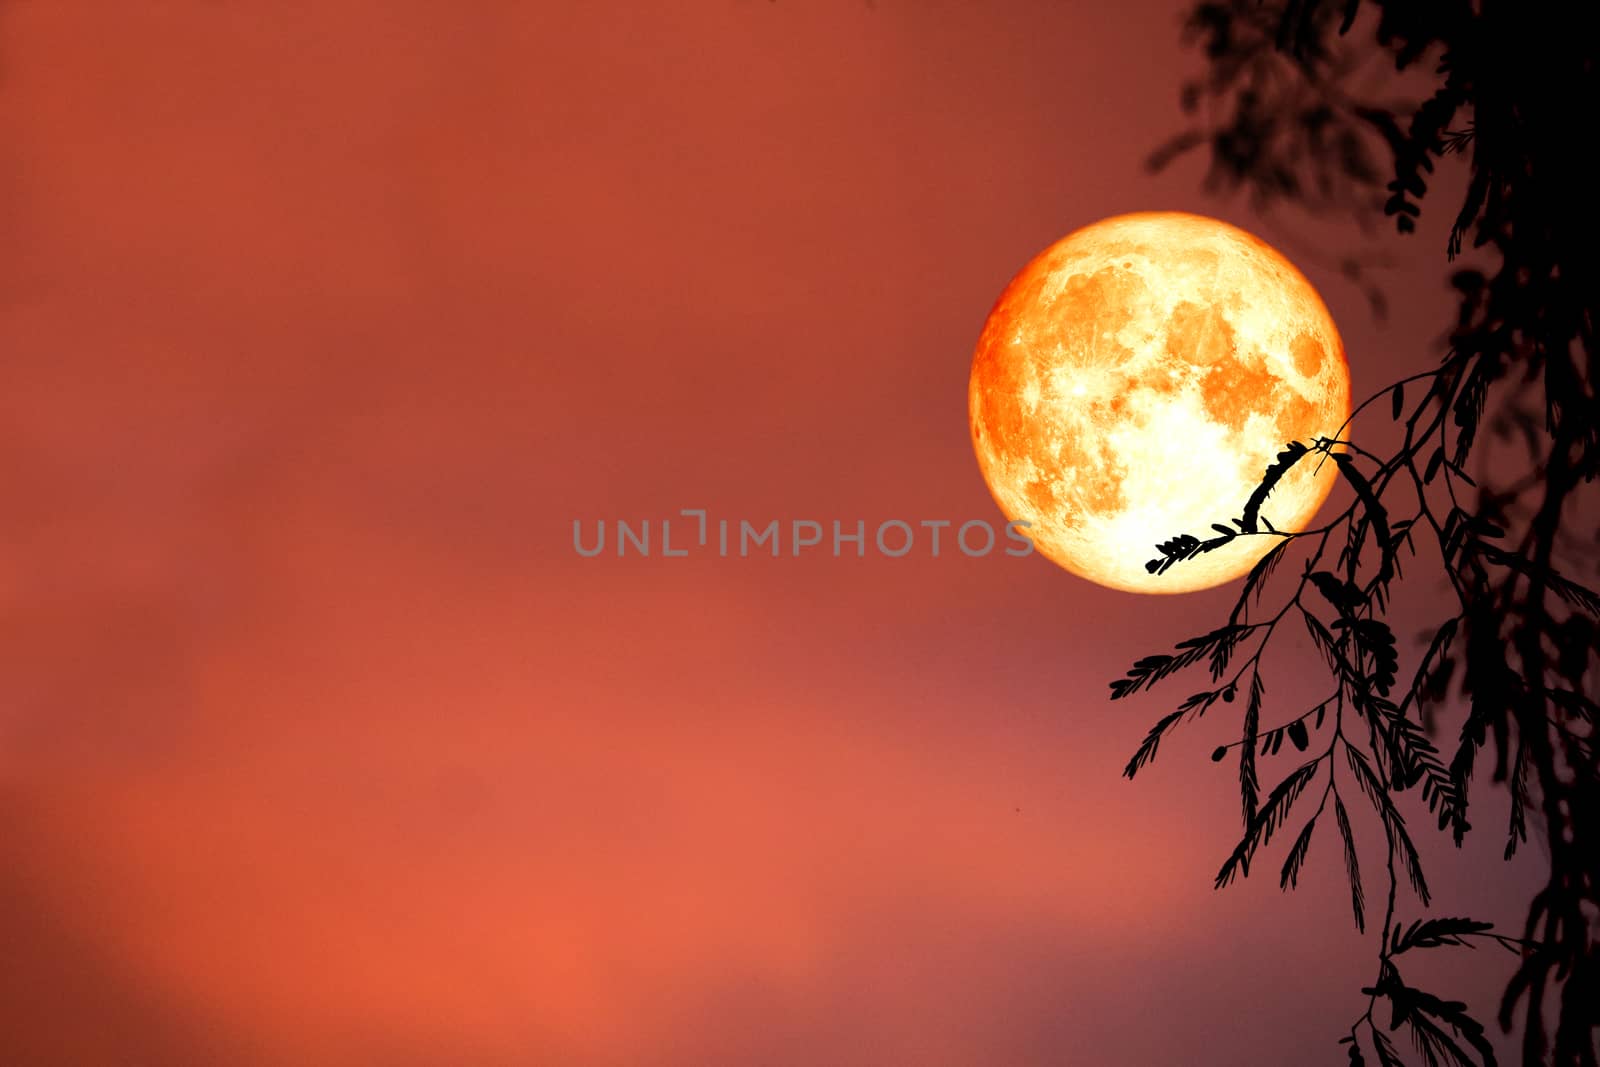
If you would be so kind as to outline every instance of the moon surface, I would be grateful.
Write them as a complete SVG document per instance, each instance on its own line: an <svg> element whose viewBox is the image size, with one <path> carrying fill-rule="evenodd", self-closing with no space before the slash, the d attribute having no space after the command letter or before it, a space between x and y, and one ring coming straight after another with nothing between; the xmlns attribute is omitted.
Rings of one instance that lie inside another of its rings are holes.
<svg viewBox="0 0 1600 1067"><path fill-rule="evenodd" d="M1212 537L1211 525L1238 517L1269 463L1288 441L1333 435L1350 412L1349 370L1335 323L1312 285L1285 257L1255 236L1218 220L1174 211L1113 216L1072 233L1038 255L1009 283L987 319L976 348L969 386L970 431L982 475L1007 519L1032 523L1027 531L1040 553L1069 571L1110 588L1146 593L1178 593L1213 587L1242 575L1277 542L1272 536L1245 537L1155 575L1146 572L1156 544L1182 532ZM1279 531L1308 526L1336 479L1333 465L1301 460L1269 495L1261 514Z"/></svg>

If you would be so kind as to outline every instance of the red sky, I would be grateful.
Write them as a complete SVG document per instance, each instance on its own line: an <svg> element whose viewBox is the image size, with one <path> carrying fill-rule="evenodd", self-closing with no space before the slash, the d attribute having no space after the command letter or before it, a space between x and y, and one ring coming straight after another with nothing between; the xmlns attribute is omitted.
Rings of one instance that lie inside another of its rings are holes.
<svg viewBox="0 0 1600 1067"><path fill-rule="evenodd" d="M997 519L966 439L967 366L983 317L1013 271L1067 230L1116 212L1165 207L1217 214L1280 244L1318 286L1345 333L1358 397L1425 358L1449 312L1439 221L1391 251L1391 320L1375 323L1360 293L1305 250L1339 229L1291 229L1200 194L1196 165L1152 178L1139 163L1178 122L1178 9L1166 4L725 1L647 5L399 2L173 3L12 2L0 8L0 455L6 634L0 645L0 1040L18 1063L729 1065L1274 1065L1329 1061L1372 973L1371 946L1353 933L1331 830L1314 842L1301 890L1285 898L1267 877L1215 894L1210 883L1238 828L1235 775L1205 758L1236 726L1209 720L1171 741L1136 784L1118 774L1150 723L1189 689L1113 706L1104 685L1134 659L1219 622L1229 591L1154 600L1101 590L1033 558L578 559L571 520L658 518L697 505L729 519ZM1491 839L1463 856L1430 846L1442 911L1520 922L1528 868L1501 869ZM1447 991L1489 1006L1508 971L1485 951L1446 975ZM1269 713L1291 714L1313 662L1291 656L1269 681Z"/></svg>

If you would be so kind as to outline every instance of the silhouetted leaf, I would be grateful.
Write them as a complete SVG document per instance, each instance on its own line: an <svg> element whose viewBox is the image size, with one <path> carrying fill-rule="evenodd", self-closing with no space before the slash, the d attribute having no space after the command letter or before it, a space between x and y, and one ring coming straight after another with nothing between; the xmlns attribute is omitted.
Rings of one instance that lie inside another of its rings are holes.
<svg viewBox="0 0 1600 1067"><path fill-rule="evenodd" d="M1202 636L1179 642L1176 655L1160 654L1143 657L1128 670L1125 677L1110 682L1111 700L1122 699L1165 678L1175 672L1191 665L1208 655L1215 655L1220 650L1230 650L1242 634L1252 627L1227 625Z"/></svg>
<svg viewBox="0 0 1600 1067"><path fill-rule="evenodd" d="M1382 1032L1374 1028L1372 1034L1375 1051L1378 1057L1380 1067L1405 1067L1395 1047Z"/></svg>
<svg viewBox="0 0 1600 1067"><path fill-rule="evenodd" d="M1231 659L1232 654L1243 635L1250 629L1246 626L1230 624L1218 638L1208 646L1207 651L1212 681L1219 680Z"/></svg>
<svg viewBox="0 0 1600 1067"><path fill-rule="evenodd" d="M1138 770L1154 759L1161 739L1165 732L1175 725L1186 713L1181 709L1161 718L1151 729L1125 768L1123 773L1126 778L1133 779Z"/></svg>
<svg viewBox="0 0 1600 1067"><path fill-rule="evenodd" d="M1296 839L1287 856L1280 877L1280 889L1296 888L1299 873L1304 864L1316 819L1314 814L1308 821Z"/></svg>
<svg viewBox="0 0 1600 1067"><path fill-rule="evenodd" d="M1480 543L1476 547L1479 554L1493 562L1510 568L1531 578L1542 578L1550 588L1566 602L1596 618L1600 618L1600 595L1577 582L1570 580L1551 568L1537 566L1518 553L1507 551L1491 545Z"/></svg>
<svg viewBox="0 0 1600 1067"><path fill-rule="evenodd" d="M1315 571L1307 577L1328 602L1336 608L1341 615L1351 614L1365 599L1357 587L1327 571Z"/></svg>
<svg viewBox="0 0 1600 1067"><path fill-rule="evenodd" d="M1457 824L1457 843L1466 830L1465 816L1466 800L1457 780L1444 766L1437 750L1422 729L1403 715L1398 708L1386 701L1374 700L1368 706L1372 725L1391 752L1395 776L1404 774L1406 786L1421 782L1423 798L1429 811L1438 814L1440 829L1451 823Z"/></svg>
<svg viewBox="0 0 1600 1067"><path fill-rule="evenodd" d="M1394 635L1387 625L1380 620L1368 618L1354 619L1337 619L1331 625L1334 630L1347 629L1354 637L1358 648L1371 659L1370 681L1380 694L1387 695L1395 683L1398 666L1398 657Z"/></svg>
<svg viewBox="0 0 1600 1067"><path fill-rule="evenodd" d="M1517 750L1512 762L1513 768L1509 790L1510 798L1507 840L1503 855L1503 859L1510 860L1515 853L1519 842L1525 841L1527 836L1525 813L1530 801L1527 790L1526 779L1527 758L1524 743L1519 740Z"/></svg>
<svg viewBox="0 0 1600 1067"><path fill-rule="evenodd" d="M1348 879L1351 890L1352 902L1355 923L1359 931L1364 931L1364 895L1359 866L1352 830L1346 811L1337 793L1334 798L1336 822L1344 844L1344 855Z"/></svg>
<svg viewBox="0 0 1600 1067"><path fill-rule="evenodd" d="M1486 170L1478 170L1474 176L1457 217L1453 225L1447 243L1447 258L1453 260L1460 251L1462 240L1467 230L1476 219L1480 210L1490 183L1490 172Z"/></svg>
<svg viewBox="0 0 1600 1067"><path fill-rule="evenodd" d="M1297 720L1287 725L1286 729L1289 739L1297 750L1302 752L1306 750L1309 742L1308 731L1303 721Z"/></svg>
<svg viewBox="0 0 1600 1067"><path fill-rule="evenodd" d="M1461 937L1493 930L1493 924L1465 918L1441 917L1415 921L1402 933L1397 923L1391 945L1391 955L1399 955L1412 949L1424 949L1445 946L1470 946Z"/></svg>
<svg viewBox="0 0 1600 1067"><path fill-rule="evenodd" d="M1544 693L1559 707L1568 714L1589 723L1600 723L1600 704L1579 693L1560 688L1547 688Z"/></svg>
<svg viewBox="0 0 1600 1067"><path fill-rule="evenodd" d="M1420 706L1424 699L1424 689L1436 661L1447 652L1456 632L1461 616L1452 616L1436 631L1424 656L1420 662L1411 684L1401 705L1401 712L1414 703Z"/></svg>
<svg viewBox="0 0 1600 1067"><path fill-rule="evenodd" d="M1238 601L1240 608L1254 595L1258 603L1262 588L1288 548L1291 542L1286 538L1274 546L1256 562L1247 576ZM1238 621L1238 610L1236 610L1232 621Z"/></svg>
<svg viewBox="0 0 1600 1067"><path fill-rule="evenodd" d="M1236 535L1232 530L1218 525L1216 529L1222 530L1224 534L1203 541L1189 534L1180 534L1156 545L1157 551L1161 553L1161 557L1147 561L1145 567L1149 574L1163 574L1174 565L1228 544Z"/></svg>
<svg viewBox="0 0 1600 1067"><path fill-rule="evenodd" d="M1440 445L1432 454L1427 464L1423 477L1424 484L1431 484L1444 460L1444 448Z"/></svg>
<svg viewBox="0 0 1600 1067"><path fill-rule="evenodd" d="M1506 529L1481 515L1472 515L1467 520L1469 531L1478 539L1499 539L1506 537Z"/></svg>
<svg viewBox="0 0 1600 1067"><path fill-rule="evenodd" d="M1256 773L1255 760L1255 746L1259 721L1260 701L1262 690L1258 672L1252 675L1249 698L1244 719L1241 746L1239 777L1241 789L1243 818L1244 825L1248 828L1255 817L1257 809L1259 784Z"/></svg>
<svg viewBox="0 0 1600 1067"><path fill-rule="evenodd" d="M1316 774L1319 761L1314 760L1298 768L1276 786L1247 828L1241 840L1220 870L1215 881L1216 888L1224 888L1245 868L1258 847L1267 843L1277 827L1281 825L1294 801Z"/></svg>
<svg viewBox="0 0 1600 1067"><path fill-rule="evenodd" d="M1581 584L1567 578L1551 569L1548 573L1548 581L1552 589L1570 604L1581 609L1596 618L1600 618L1600 595Z"/></svg>
<svg viewBox="0 0 1600 1067"><path fill-rule="evenodd" d="M1353 669L1344 658L1331 634L1316 615L1309 611L1301 611L1314 645L1323 656L1329 667L1342 676L1353 679L1354 673Z"/></svg>
<svg viewBox="0 0 1600 1067"><path fill-rule="evenodd" d="M1483 360L1479 359L1473 362L1463 386L1457 395L1453 410L1454 421L1458 431L1453 464L1458 468L1465 463L1473 443L1477 427L1482 417L1488 389L1487 373Z"/></svg>
<svg viewBox="0 0 1600 1067"><path fill-rule="evenodd" d="M1446 468L1470 486L1476 487L1477 483L1460 465L1446 458L1445 463Z"/></svg>
<svg viewBox="0 0 1600 1067"><path fill-rule="evenodd" d="M1358 468L1353 457L1348 452L1332 452L1332 457L1341 473L1353 488L1362 504L1381 552L1378 572L1373 579L1374 586L1381 586L1392 577L1394 564L1394 546L1387 519L1387 513L1378 498L1371 484Z"/></svg>
<svg viewBox="0 0 1600 1067"><path fill-rule="evenodd" d="M1477 749L1485 744L1491 726L1498 726L1507 709L1521 705L1524 695L1519 676L1507 666L1496 648L1474 647L1492 644L1483 635L1488 633L1483 618L1468 617L1469 646L1466 661L1471 701L1467 716L1461 727L1458 746L1450 765L1450 777L1460 795L1465 797L1472 772ZM1456 830L1458 845L1466 829L1464 821Z"/></svg>
<svg viewBox="0 0 1600 1067"><path fill-rule="evenodd" d="M1338 32L1342 36L1347 33L1353 24L1360 5L1360 0L1346 0Z"/></svg>
<svg viewBox="0 0 1600 1067"><path fill-rule="evenodd" d="M1385 959L1377 985L1363 989L1367 995L1387 998L1392 1008L1390 1030L1408 1025L1415 1045L1429 1064L1453 1064L1459 1067L1496 1067L1495 1051L1484 1035L1482 1026L1467 1013L1465 1004L1457 1001L1447 1001L1406 984L1392 964ZM1475 1061L1457 1041L1464 1040L1478 1053Z"/></svg>
<svg viewBox="0 0 1600 1067"><path fill-rule="evenodd" d="M1150 153L1144 164L1147 171L1158 172L1170 164L1173 160L1204 143L1205 135L1197 130L1187 130L1173 137Z"/></svg>
<svg viewBox="0 0 1600 1067"><path fill-rule="evenodd" d="M1261 508L1268 496L1282 478L1308 451L1308 447L1298 441L1289 442L1266 469L1262 481L1247 500L1239 525L1244 533L1254 533L1258 531L1258 522Z"/></svg>
<svg viewBox="0 0 1600 1067"><path fill-rule="evenodd" d="M1411 886L1425 906L1430 900L1430 894L1415 847L1405 829L1404 819L1395 807L1387 789L1364 758L1353 746L1345 745L1344 749L1359 786L1372 803L1384 824L1390 847L1400 858Z"/></svg>

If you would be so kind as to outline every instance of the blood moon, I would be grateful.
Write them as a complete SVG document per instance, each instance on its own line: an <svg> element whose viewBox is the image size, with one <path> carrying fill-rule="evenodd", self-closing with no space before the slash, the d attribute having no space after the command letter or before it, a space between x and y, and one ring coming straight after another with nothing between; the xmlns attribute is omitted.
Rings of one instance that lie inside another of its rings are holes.
<svg viewBox="0 0 1600 1067"><path fill-rule="evenodd" d="M1006 518L1032 523L1028 532L1041 553L1074 574L1112 588L1147 593L1176 593L1212 587L1242 575L1276 542L1272 537L1246 537L1154 576L1145 568L1157 542L1183 532L1208 536L1211 524L1237 516L1274 456L1287 442L1334 434L1349 413L1349 371L1337 327L1312 285L1284 256L1254 236L1217 220L1182 212L1119 215L1077 230L1039 254L1008 284L984 325L972 365L968 398L972 440L984 478ZM1332 488L1333 466L1302 462L1280 481L1261 512L1279 530L1306 526Z"/></svg>

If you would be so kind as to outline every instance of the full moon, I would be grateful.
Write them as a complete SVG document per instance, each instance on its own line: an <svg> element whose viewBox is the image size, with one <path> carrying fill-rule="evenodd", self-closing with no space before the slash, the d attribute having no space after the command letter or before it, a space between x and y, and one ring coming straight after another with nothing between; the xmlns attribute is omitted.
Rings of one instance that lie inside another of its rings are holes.
<svg viewBox="0 0 1600 1067"><path fill-rule="evenodd" d="M1329 312L1307 279L1280 253L1251 234L1217 220L1183 213L1159 212L1116 216L1075 231L1036 256L1006 287L984 325L973 360L969 389L969 426L980 469L999 507L1010 521L1022 521L1039 552L1067 570L1110 588L1146 593L1177 593L1212 587L1241 576L1277 542L1271 536L1243 537L1156 575L1146 572L1157 543L1181 533L1212 537L1211 525L1236 518L1277 453L1289 442L1333 435L1349 413L1349 374L1342 344ZM1333 486L1334 465L1302 460L1279 482L1260 512L1279 531L1306 527Z"/></svg>

